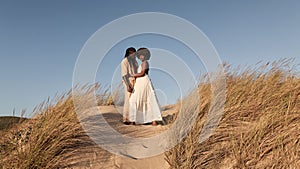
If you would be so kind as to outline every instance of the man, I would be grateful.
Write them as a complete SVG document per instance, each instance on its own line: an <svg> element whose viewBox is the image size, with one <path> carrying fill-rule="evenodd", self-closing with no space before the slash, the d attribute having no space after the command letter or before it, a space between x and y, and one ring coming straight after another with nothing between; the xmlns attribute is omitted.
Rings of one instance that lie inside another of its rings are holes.
<svg viewBox="0 0 300 169"><path fill-rule="evenodd" d="M136 49L132 47L128 48L127 49L125 55L121 63L122 79L122 80L124 87L124 91L125 95L124 99L123 116L123 123L126 124L133 124L133 122L129 122L128 120L129 116L129 99L134 89L134 86L135 78L131 77L131 75L137 73L138 64L135 58L135 55Z"/></svg>

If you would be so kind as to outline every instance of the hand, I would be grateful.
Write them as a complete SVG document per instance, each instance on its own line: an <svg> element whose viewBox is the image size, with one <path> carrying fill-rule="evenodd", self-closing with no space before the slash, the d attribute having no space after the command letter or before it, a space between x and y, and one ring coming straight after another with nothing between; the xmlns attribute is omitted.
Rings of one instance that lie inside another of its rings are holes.
<svg viewBox="0 0 300 169"><path fill-rule="evenodd" d="M135 74L130 74L130 77L134 77L135 79Z"/></svg>
<svg viewBox="0 0 300 169"><path fill-rule="evenodd" d="M127 89L128 92L132 93L133 92L133 88L128 86Z"/></svg>

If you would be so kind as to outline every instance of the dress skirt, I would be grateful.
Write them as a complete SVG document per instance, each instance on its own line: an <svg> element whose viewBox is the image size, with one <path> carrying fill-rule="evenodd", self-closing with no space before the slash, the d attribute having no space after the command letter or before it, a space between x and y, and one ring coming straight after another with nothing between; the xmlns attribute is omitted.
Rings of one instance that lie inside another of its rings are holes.
<svg viewBox="0 0 300 169"><path fill-rule="evenodd" d="M145 76L137 78L134 87L134 91L131 95L129 101L129 121L134 122L138 124L142 124L149 123L153 121L162 121L161 111L155 91L154 91L152 83L148 75L145 75Z"/></svg>

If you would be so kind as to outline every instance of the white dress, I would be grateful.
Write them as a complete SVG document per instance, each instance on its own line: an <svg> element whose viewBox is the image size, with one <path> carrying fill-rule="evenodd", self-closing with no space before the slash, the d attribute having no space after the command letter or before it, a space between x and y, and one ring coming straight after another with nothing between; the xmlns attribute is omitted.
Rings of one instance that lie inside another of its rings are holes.
<svg viewBox="0 0 300 169"><path fill-rule="evenodd" d="M134 87L134 91L131 95L129 101L129 121L134 122L138 124L142 124L149 123L153 121L162 121L162 119L160 107L151 81L148 75L145 74L145 76L137 78ZM137 72L141 72L141 66L140 65Z"/></svg>

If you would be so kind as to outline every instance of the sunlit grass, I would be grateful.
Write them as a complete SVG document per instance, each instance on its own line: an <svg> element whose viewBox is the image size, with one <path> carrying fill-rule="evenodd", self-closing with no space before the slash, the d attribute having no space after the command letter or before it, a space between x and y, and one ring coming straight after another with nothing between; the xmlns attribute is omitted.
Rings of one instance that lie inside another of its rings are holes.
<svg viewBox="0 0 300 169"><path fill-rule="evenodd" d="M225 108L220 122L213 134L205 141L199 144L199 137L212 104L211 85L207 77L202 80L192 94L177 103L181 113L175 115L175 119L181 119L185 122L193 118L192 112L196 112L196 122L191 128L191 132L177 145L166 153L166 159L172 168L275 168L299 168L300 164L300 85L299 74L292 72L293 69L289 60L283 60L272 64L263 64L254 68L250 67L242 70L232 69L229 65L225 65L226 71L226 97ZM77 164L66 160L79 153L79 149L90 147L95 148L96 146L86 134L80 124L75 111L73 96L71 90L65 94L51 101L45 101L35 109L33 117L8 130L0 130L0 168L60 168L69 167L71 163L75 166ZM97 105L122 105L122 99L123 93L119 89L113 92L96 84L82 87L83 92L77 96L82 102L88 102L95 89L101 91L97 95ZM181 134L182 128L188 126L183 123L178 125L179 129L170 138L170 142L178 140L177 134ZM83 108L89 108L89 104L83 104ZM83 158L76 161L84 161Z"/></svg>
<svg viewBox="0 0 300 169"><path fill-rule="evenodd" d="M85 133L81 126L79 121L77 118L73 101L71 89L70 91L60 97L56 98L53 102L46 101L37 107L33 117L25 122L18 125L7 131L1 131L1 136L3 136L0 141L1 146L0 149L0 159L1 157L0 166L3 168L59 168L64 167L66 158L71 156L75 153L77 149L84 147L93 147L95 145ZM99 89L99 85L84 86L83 88L86 92L79 96L82 100L88 99L94 88ZM113 102L108 102L109 94L104 92L98 99L98 104L104 105L113 104Z"/></svg>
<svg viewBox="0 0 300 169"><path fill-rule="evenodd" d="M278 168L300 168L300 83L299 74L291 71L290 60L280 60L279 62L263 65L257 68L247 68L242 71L238 70L233 70L227 65L226 75L227 85L225 109L221 120L215 131L209 139L202 143L199 143L199 136L205 121L210 105L211 97L210 84L207 80L199 86L200 99L189 100L186 104L192 107L198 105L199 110L197 120L191 131L184 140L170 151L166 153L166 158L172 168ZM190 115L184 109L182 114ZM179 114L177 118L183 118Z"/></svg>

